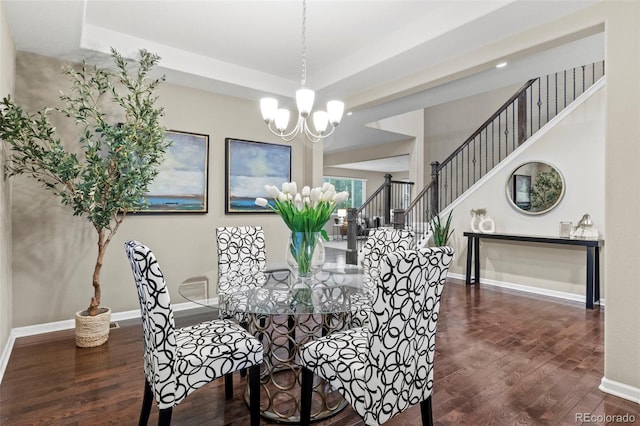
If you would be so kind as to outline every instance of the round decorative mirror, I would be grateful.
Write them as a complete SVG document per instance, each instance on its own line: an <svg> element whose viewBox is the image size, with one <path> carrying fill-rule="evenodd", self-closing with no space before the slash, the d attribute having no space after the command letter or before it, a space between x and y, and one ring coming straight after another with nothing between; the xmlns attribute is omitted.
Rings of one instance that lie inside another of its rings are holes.
<svg viewBox="0 0 640 426"><path fill-rule="evenodd" d="M530 162L522 165L512 172L508 180L506 189L507 197L511 204L520 212L533 215L546 213L557 205L565 194L565 182L563 177L559 171L554 167L546 163L540 162Z"/></svg>

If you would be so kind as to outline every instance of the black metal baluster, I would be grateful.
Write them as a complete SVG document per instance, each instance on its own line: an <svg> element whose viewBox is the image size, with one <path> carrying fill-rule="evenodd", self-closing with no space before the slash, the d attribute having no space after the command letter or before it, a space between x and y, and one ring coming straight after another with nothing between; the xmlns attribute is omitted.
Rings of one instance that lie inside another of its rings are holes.
<svg viewBox="0 0 640 426"><path fill-rule="evenodd" d="M466 188L464 184L464 179L463 179L460 192L459 192L455 195L458 196L463 192L469 187L471 164L471 158L470 149L471 151L470 145L467 145L467 156L466 165L467 183ZM464 153L462 157L463 161L463 165L465 164L464 159ZM464 165L463 167L463 174L464 172Z"/></svg>
<svg viewBox="0 0 640 426"><path fill-rule="evenodd" d="M459 193L459 188L463 179L464 179L464 174L460 172L464 170L460 166L458 158L460 157L456 157L456 169L459 179L456 179L456 184L455 191L453 194L455 194L455 198L452 194L451 202L456 198L458 193ZM462 153L462 160L464 160L464 156Z"/></svg>
<svg viewBox="0 0 640 426"><path fill-rule="evenodd" d="M555 99L556 107L556 111L554 115L554 116L558 114L558 73L556 73L554 74L555 78L555 83L556 95L554 101Z"/></svg>
<svg viewBox="0 0 640 426"><path fill-rule="evenodd" d="M477 162L479 162L478 167L478 175L482 177L482 133L481 131L478 135L479 140L478 141L478 155L477 159L474 159L474 183L478 181L480 178L475 175L475 167Z"/></svg>
<svg viewBox="0 0 640 426"><path fill-rule="evenodd" d="M491 124L492 136L491 134L492 142L492 168L495 167L495 123L495 119Z"/></svg>
<svg viewBox="0 0 640 426"><path fill-rule="evenodd" d="M453 193L453 168L452 166L448 166L448 167L450 174L449 187L449 191L450 193L449 198L452 199ZM447 204L446 199L444 201L444 205L439 206L442 210Z"/></svg>
<svg viewBox="0 0 640 426"><path fill-rule="evenodd" d="M517 141L516 122L515 105L512 104L511 108L512 114L512 152L514 151L517 146Z"/></svg>
<svg viewBox="0 0 640 426"><path fill-rule="evenodd" d="M485 174L487 173L489 169L488 156L488 127L486 127L485 130Z"/></svg>
<svg viewBox="0 0 640 426"><path fill-rule="evenodd" d="M563 105L563 110L567 105L567 82L566 71L567 70L563 71L563 100L564 104Z"/></svg>
<svg viewBox="0 0 640 426"><path fill-rule="evenodd" d="M505 129L504 133L505 137L505 159L507 155L508 157L509 152L508 150L509 146L509 142L508 113L508 108L506 108L504 114L505 112Z"/></svg>
<svg viewBox="0 0 640 426"><path fill-rule="evenodd" d="M529 131L528 138L532 136L534 132L534 125L533 104L533 87L531 87L527 89L529 101L530 116L529 121Z"/></svg>
<svg viewBox="0 0 640 426"><path fill-rule="evenodd" d="M502 136L501 129L501 115L499 115L498 118L498 154L499 152L498 160L498 164L502 159L502 157L501 152L502 154L501 145L501 134Z"/></svg>

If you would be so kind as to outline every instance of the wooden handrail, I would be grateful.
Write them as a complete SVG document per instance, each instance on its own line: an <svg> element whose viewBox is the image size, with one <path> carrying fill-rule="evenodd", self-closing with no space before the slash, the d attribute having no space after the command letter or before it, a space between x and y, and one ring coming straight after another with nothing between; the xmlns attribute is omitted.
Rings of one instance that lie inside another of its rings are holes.
<svg viewBox="0 0 640 426"><path fill-rule="evenodd" d="M411 202L407 208L406 207L405 212L411 211L419 201L423 198L426 193L434 187L436 183L435 179L431 179L433 180L426 186L423 189Z"/></svg>
<svg viewBox="0 0 640 426"><path fill-rule="evenodd" d="M437 171L441 170L451 161L487 127L501 114L524 92L539 78L535 78L530 80L526 83L513 95L495 112L454 151L438 166Z"/></svg>
<svg viewBox="0 0 640 426"><path fill-rule="evenodd" d="M383 184L366 199L358 209L357 207L357 213L361 213L378 195L379 194L384 190L385 184Z"/></svg>

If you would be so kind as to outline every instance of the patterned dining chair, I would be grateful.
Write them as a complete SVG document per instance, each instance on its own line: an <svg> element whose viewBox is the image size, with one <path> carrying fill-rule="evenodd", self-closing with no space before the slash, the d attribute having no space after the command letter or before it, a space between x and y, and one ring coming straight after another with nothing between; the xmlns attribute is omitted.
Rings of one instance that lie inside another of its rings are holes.
<svg viewBox="0 0 640 426"><path fill-rule="evenodd" d="M436 332L441 296L454 250L448 247L435 247L426 249L387 253L382 257L380 271L374 292L374 298L366 326L332 333L302 346L300 361L303 367L301 386L301 424L306 425L310 423L313 378L314 374L325 380L342 394L367 425L379 425L413 405L421 403L422 425L433 425L431 401L434 381L433 374Z"/></svg>
<svg viewBox="0 0 640 426"><path fill-rule="evenodd" d="M216 228L217 251L218 257L218 270L223 273L245 269L254 269L258 271L264 271L266 268L266 248L264 231L262 226L240 226L238 227L220 227Z"/></svg>
<svg viewBox="0 0 640 426"><path fill-rule="evenodd" d="M237 227L216 227L217 252L218 256L218 294L223 296L239 291L244 291L262 286L268 277L264 272L266 268L266 256L264 231L262 226L241 226ZM245 325L248 319L247 314L232 306L221 305L219 309L219 317L225 319L232 319L241 324Z"/></svg>
<svg viewBox="0 0 640 426"><path fill-rule="evenodd" d="M384 255L391 252L410 250L415 248L416 244L415 233L412 231L404 229L384 228L373 228L370 232L368 237L361 251L361 262L364 274L375 277L379 274L380 265Z"/></svg>
<svg viewBox="0 0 640 426"><path fill-rule="evenodd" d="M351 325L355 327L364 326L367 320L369 308L374 288L375 279L380 275L380 264L384 255L391 252L410 250L416 248L415 232L409 230L388 228L375 228L370 230L369 235L361 251L361 261L364 277L363 281L364 293L353 297L352 303L353 311Z"/></svg>
<svg viewBox="0 0 640 426"><path fill-rule="evenodd" d="M125 250L130 262L136 285L140 304L143 330L143 351L145 381L143 402L139 421L139 425L147 425L153 398L156 402L159 410L159 425L170 425L172 409L190 394L204 385L220 377L225 377L225 395L228 400L232 397L231 372L249 368L250 406L251 426L258 426L260 421L260 365L263 359L263 345L240 326L229 320L214 320L179 329L175 328L173 312L165 280L154 255L148 247L136 241L126 241Z"/></svg>

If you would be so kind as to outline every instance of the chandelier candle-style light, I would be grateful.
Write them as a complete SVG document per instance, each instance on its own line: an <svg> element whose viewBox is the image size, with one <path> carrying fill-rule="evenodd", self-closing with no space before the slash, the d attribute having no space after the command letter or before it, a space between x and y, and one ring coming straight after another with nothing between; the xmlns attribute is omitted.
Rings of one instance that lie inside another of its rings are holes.
<svg viewBox="0 0 640 426"><path fill-rule="evenodd" d="M314 91L305 87L306 83L306 0L303 0L302 29L302 76L300 89L296 91L296 101L298 112L298 120L296 125L291 131L287 131L291 111L278 107L278 101L274 98L264 98L259 101L263 118L272 133L288 142L292 140L299 134L304 134L311 142L316 143L332 134L340 122L344 111L344 102L333 100L327 102L327 111L317 111L313 113L313 122L315 133L310 127L307 120L311 113L313 106L315 95Z"/></svg>

